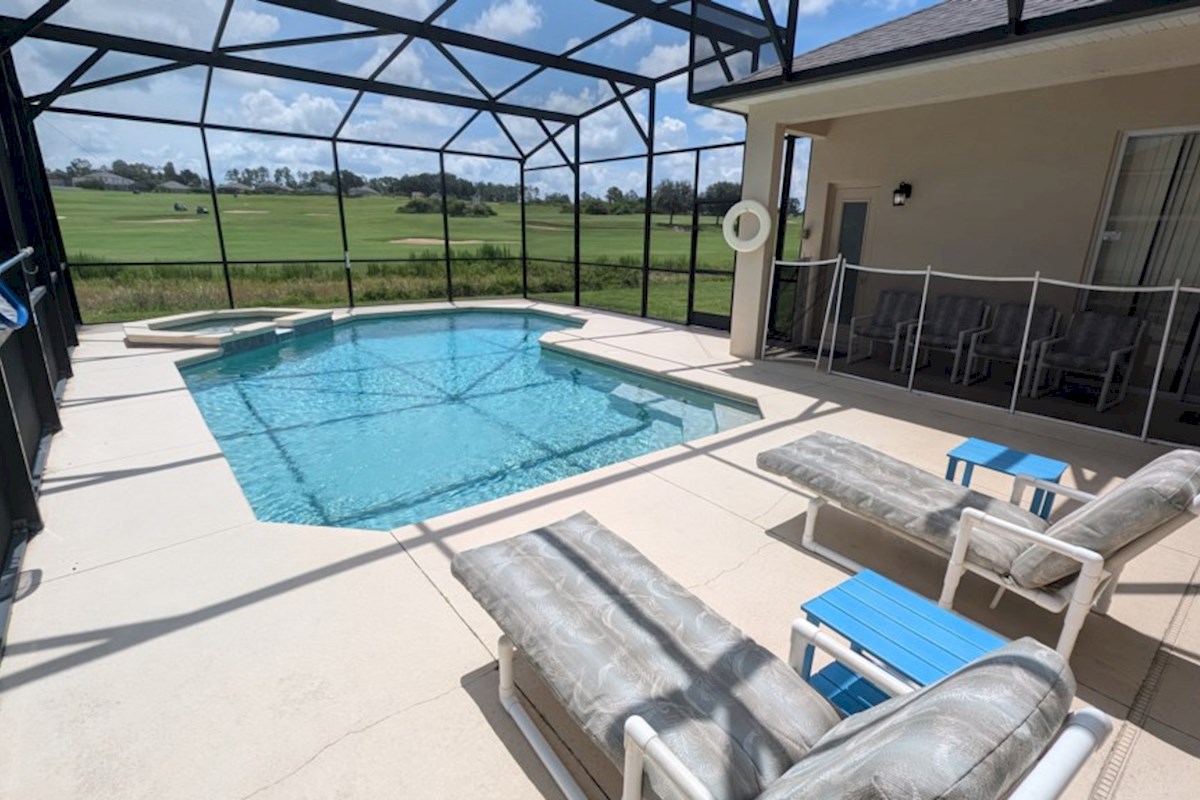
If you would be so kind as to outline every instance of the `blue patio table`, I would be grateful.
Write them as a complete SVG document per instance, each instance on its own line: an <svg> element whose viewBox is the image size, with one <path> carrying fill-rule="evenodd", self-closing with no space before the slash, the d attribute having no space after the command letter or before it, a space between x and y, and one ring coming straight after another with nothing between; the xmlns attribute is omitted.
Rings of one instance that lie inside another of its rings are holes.
<svg viewBox="0 0 1200 800"><path fill-rule="evenodd" d="M849 641L851 649L876 661L914 685L925 686L1006 643L1004 638L869 570L863 570L847 580L804 603L801 607L809 621L837 632ZM814 675L812 669L814 647L810 644L806 649L801 667L801 676L845 713L854 714L874 706L888 697L882 690L835 661Z"/></svg>
<svg viewBox="0 0 1200 800"><path fill-rule="evenodd" d="M954 481L958 463L965 462L961 484L969 487L975 465L1013 476L1026 475L1057 484L1069 465L1062 461L1024 452L982 439L969 438L948 453L947 480ZM1045 519L1049 519L1056 493L1044 491L1040 488L1035 490L1029 510Z"/></svg>

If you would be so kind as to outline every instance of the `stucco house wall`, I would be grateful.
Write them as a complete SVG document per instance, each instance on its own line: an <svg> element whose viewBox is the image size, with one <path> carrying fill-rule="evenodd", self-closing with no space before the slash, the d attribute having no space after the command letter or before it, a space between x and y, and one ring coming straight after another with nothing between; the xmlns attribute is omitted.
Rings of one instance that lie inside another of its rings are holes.
<svg viewBox="0 0 1200 800"><path fill-rule="evenodd" d="M1112 174L1123 133L1174 127L1200 127L1200 67L1189 67L839 118L829 121L827 136L813 141L807 207L811 233L803 253L812 258L837 254L837 237L832 199L838 187L867 189L870 203L863 262L878 266L935 269L979 274L1028 275L1039 269L1047 277L1086 281ZM913 196L903 208L891 206L892 191L902 179L913 185Z"/></svg>

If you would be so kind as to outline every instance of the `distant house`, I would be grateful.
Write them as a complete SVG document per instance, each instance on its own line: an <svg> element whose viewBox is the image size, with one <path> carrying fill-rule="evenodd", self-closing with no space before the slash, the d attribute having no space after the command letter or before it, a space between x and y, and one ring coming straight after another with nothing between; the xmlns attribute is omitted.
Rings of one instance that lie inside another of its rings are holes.
<svg viewBox="0 0 1200 800"><path fill-rule="evenodd" d="M137 188L137 182L111 172L103 171L96 171L72 180L72 185L87 188L100 188L110 190L119 190L130 191Z"/></svg>
<svg viewBox="0 0 1200 800"><path fill-rule="evenodd" d="M334 186L325 182L318 182L313 185L310 192L317 194L336 194L336 190Z"/></svg>
<svg viewBox="0 0 1200 800"><path fill-rule="evenodd" d="M176 193L191 191L192 188L177 181L167 181L156 186L157 191Z"/></svg>
<svg viewBox="0 0 1200 800"><path fill-rule="evenodd" d="M232 194L236 195L253 191L251 187L245 184L237 182L230 182L218 186L217 190L219 193Z"/></svg>
<svg viewBox="0 0 1200 800"><path fill-rule="evenodd" d="M425 199L425 193L418 191L413 191L410 195L410 199Z"/></svg>
<svg viewBox="0 0 1200 800"><path fill-rule="evenodd" d="M72 185L68 178L61 176L49 175L46 180L51 187L62 188Z"/></svg>
<svg viewBox="0 0 1200 800"><path fill-rule="evenodd" d="M268 181L257 185L254 190L259 193L264 194L277 194L288 193L292 190L284 184Z"/></svg>
<svg viewBox="0 0 1200 800"><path fill-rule="evenodd" d="M371 197L378 196L381 194L369 187L363 186L350 189L346 194L350 197Z"/></svg>

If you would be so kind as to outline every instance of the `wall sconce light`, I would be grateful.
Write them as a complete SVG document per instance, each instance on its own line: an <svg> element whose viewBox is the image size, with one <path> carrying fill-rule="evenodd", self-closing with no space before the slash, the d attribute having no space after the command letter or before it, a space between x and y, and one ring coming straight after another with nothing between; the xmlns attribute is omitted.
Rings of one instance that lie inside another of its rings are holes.
<svg viewBox="0 0 1200 800"><path fill-rule="evenodd" d="M912 195L912 186L906 182L901 182L894 191L892 200L893 206L899 207L905 205L907 201Z"/></svg>

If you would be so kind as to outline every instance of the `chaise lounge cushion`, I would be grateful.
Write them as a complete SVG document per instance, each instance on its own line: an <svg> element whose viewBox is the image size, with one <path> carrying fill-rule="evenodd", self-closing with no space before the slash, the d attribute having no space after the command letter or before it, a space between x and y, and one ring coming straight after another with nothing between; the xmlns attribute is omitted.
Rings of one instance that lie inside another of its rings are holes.
<svg viewBox="0 0 1200 800"><path fill-rule="evenodd" d="M1025 637L967 665L938 682L913 693L892 699L843 721L824 736L814 749L758 800L823 800L831 798L918 800L974 800L1000 797L1016 783L1049 745L1066 718L1075 689L1075 681L1065 661L1056 652Z"/></svg>
<svg viewBox="0 0 1200 800"><path fill-rule="evenodd" d="M553 525L456 555L451 569L532 663L576 722L598 743L615 765L623 764L623 726L629 715L641 715L718 799L745 800L756 797L803 756L839 719L832 707L793 670L702 603L633 548L587 514L579 514ZM673 787L651 771L651 789L661 798L677 797Z"/></svg>
<svg viewBox="0 0 1200 800"><path fill-rule="evenodd" d="M1029 511L943 479L859 443L821 431L791 443L759 454L757 464L764 470L785 476L879 525L931 546L949 556L963 510L970 507L1041 533L1048 523ZM968 560L1000 574L1006 574L1014 559L1026 549L1025 543L977 528L968 551Z"/></svg>
<svg viewBox="0 0 1200 800"><path fill-rule="evenodd" d="M1179 449L1158 458L1136 472L1115 489L1079 508L1058 521L1045 532L1049 536L1099 553L1106 559L1138 538L1170 522L1188 509L1194 497L1200 493L1200 451ZM1026 550L1011 564L1010 577L1019 585L1026 588L1045 587L1080 571L1079 562L1035 545Z"/></svg>

